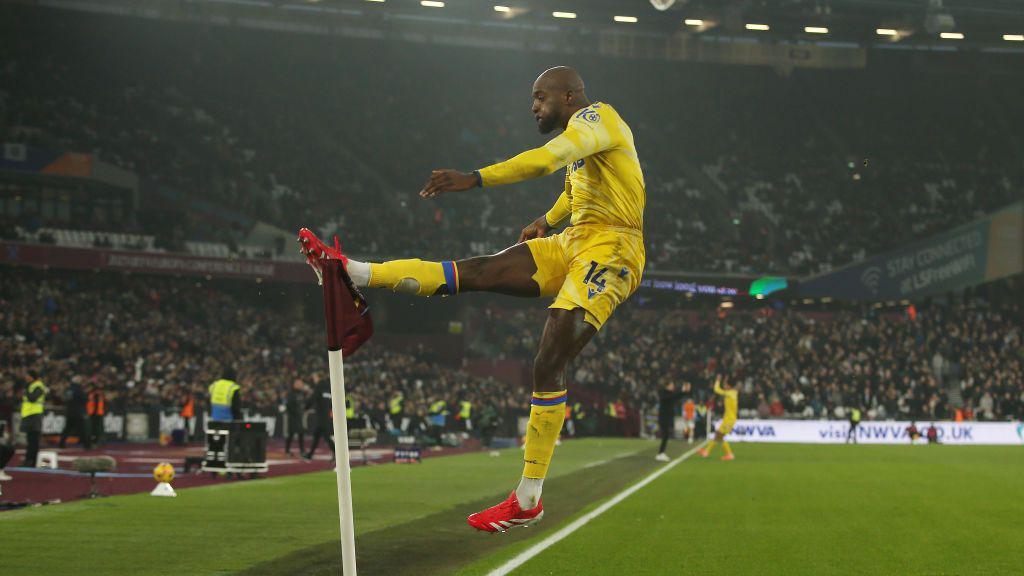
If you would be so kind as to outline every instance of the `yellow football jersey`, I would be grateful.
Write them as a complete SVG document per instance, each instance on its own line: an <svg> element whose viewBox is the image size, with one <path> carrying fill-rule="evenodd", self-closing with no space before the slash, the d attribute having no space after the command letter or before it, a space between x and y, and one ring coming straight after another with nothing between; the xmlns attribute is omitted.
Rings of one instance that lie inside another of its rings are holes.
<svg viewBox="0 0 1024 576"><path fill-rule="evenodd" d="M723 418L724 421L735 421L738 416L738 390L734 388L727 390L723 389L716 380L714 388L714 392L724 397L724 402L725 408Z"/></svg>
<svg viewBox="0 0 1024 576"><path fill-rule="evenodd" d="M606 103L597 102L576 112L563 132L542 147L524 152L506 161L478 170L483 187L517 182L550 174L562 167L567 167L564 191L546 216L549 225L556 226L570 216L570 224L599 224L623 227L642 231L645 200L644 181L631 130L612 106Z"/></svg>

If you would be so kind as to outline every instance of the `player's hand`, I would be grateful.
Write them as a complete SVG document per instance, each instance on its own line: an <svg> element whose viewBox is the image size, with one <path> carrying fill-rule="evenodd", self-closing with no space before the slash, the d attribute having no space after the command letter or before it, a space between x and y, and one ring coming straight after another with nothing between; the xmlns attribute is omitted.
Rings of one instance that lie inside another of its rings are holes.
<svg viewBox="0 0 1024 576"><path fill-rule="evenodd" d="M517 243L521 243L531 239L544 237L552 228L548 224L545 215L542 215L522 230Z"/></svg>
<svg viewBox="0 0 1024 576"><path fill-rule="evenodd" d="M437 170L433 170L428 180L420 192L420 196L424 198L433 198L445 192L453 192L466 190L477 186L479 181L477 175L473 173L467 173L449 169L441 169Z"/></svg>

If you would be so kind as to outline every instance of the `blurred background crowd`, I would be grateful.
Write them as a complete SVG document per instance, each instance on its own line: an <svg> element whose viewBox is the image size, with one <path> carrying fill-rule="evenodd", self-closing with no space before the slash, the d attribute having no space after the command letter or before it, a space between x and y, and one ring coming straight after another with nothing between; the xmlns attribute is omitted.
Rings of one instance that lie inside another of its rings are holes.
<svg viewBox="0 0 1024 576"><path fill-rule="evenodd" d="M1009 420L1024 418L1024 314L1018 302L977 297L893 309L844 307L801 310L765 306L744 310L656 308L628 305L616 314L566 374L573 403L592 418L603 418L617 402L631 421L654 410L659 385L690 383L694 402L713 400L709 390L716 374L723 374L739 386L741 416L843 419L851 408L860 408L872 419L932 419ZM236 370L244 408L255 414L278 415L295 380L303 381L308 391L325 373L321 322L281 296L235 283L104 273L49 272L11 269L0 286L0 362L4 367L0 389L0 416L16 410L27 370L35 371L51 389L51 404L59 407L71 381L103 390L110 410L178 413L191 396L202 406L207 387L229 366ZM455 417L468 401L473 415L493 410L508 427L528 411L528 389L510 384L517 380L472 369L471 360L501 357L513 366L530 367L545 314L541 308L503 308L501 300L472 300L455 358L427 347L395 347L371 342L346 364L351 403L357 415L384 431L405 426L407 432L427 430L433 416L446 413L448 429L462 426ZM391 402L400 395L399 412ZM376 339L388 338L386 327Z"/></svg>
<svg viewBox="0 0 1024 576"><path fill-rule="evenodd" d="M520 229L550 207L562 187L558 179L422 202L416 194L431 169L447 165L471 170L543 143L529 114L529 88L536 74L551 64L549 55L427 45L411 51L399 44L310 36L297 43L290 34L54 13L44 22L12 9L4 12L0 56L0 141L87 154L141 176L141 192L165 199L115 218L109 210L47 210L30 199L0 211L5 235L36 241L53 240L35 233L46 226L155 235L154 250L185 251L193 241L219 242L241 256L280 256L293 230L305 225L329 233L340 230L349 251L359 256L449 258L498 251L514 241ZM728 67L661 61L574 56L592 98L613 103L633 129L647 184L648 270L805 274L830 269L967 221L1019 199L1024 170L1021 134L1010 128L1024 122L1015 89L1018 77L1001 69L997 60L931 66L916 55L890 54L862 70L797 69L784 76L766 67ZM258 222L282 231L282 238L250 253L238 251ZM481 73L490 80L474 91L452 91L450 87ZM307 70L333 70L337 73L311 75Z"/></svg>

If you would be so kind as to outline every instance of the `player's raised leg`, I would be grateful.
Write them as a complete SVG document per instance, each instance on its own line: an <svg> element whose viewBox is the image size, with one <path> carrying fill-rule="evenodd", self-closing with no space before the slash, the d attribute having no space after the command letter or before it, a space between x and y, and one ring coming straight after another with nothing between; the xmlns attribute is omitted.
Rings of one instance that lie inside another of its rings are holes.
<svg viewBox="0 0 1024 576"><path fill-rule="evenodd" d="M468 517L467 522L476 529L491 532L504 531L511 527L531 524L543 516L541 497L543 484L564 419L567 395L564 383L564 371L571 360L575 358L596 332L596 328L586 321L584 309L577 308L572 310L552 309L542 336L539 351L534 363L534 388L524 454L524 469L519 486L502 503Z"/></svg>
<svg viewBox="0 0 1024 576"><path fill-rule="evenodd" d="M319 258L340 259L353 282L359 288L383 288L419 296L452 295L462 292L485 291L521 297L536 297L540 295L540 289L534 278L537 268L533 255L525 243L520 243L494 255L475 257L463 260L435 262L416 259L395 260L379 263L369 263L353 260L344 255L338 246L332 247L322 243L309 229L301 229L299 236L300 247L308 262L320 276Z"/></svg>

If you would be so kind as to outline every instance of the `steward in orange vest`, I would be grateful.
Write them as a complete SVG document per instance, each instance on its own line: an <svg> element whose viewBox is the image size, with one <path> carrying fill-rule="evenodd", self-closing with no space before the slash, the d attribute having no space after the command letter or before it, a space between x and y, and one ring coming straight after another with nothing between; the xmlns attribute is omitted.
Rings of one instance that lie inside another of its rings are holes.
<svg viewBox="0 0 1024 576"><path fill-rule="evenodd" d="M183 405L179 415L184 419L184 424L186 440L192 437L190 427L192 420L195 416L196 412L195 405L195 396L191 391L185 394Z"/></svg>
<svg viewBox="0 0 1024 576"><path fill-rule="evenodd" d="M102 444L105 440L104 417L106 413L105 404L105 396L102 389L102 385L98 381L94 381L87 395L86 410L89 422L89 433L92 438L92 444L97 445Z"/></svg>

